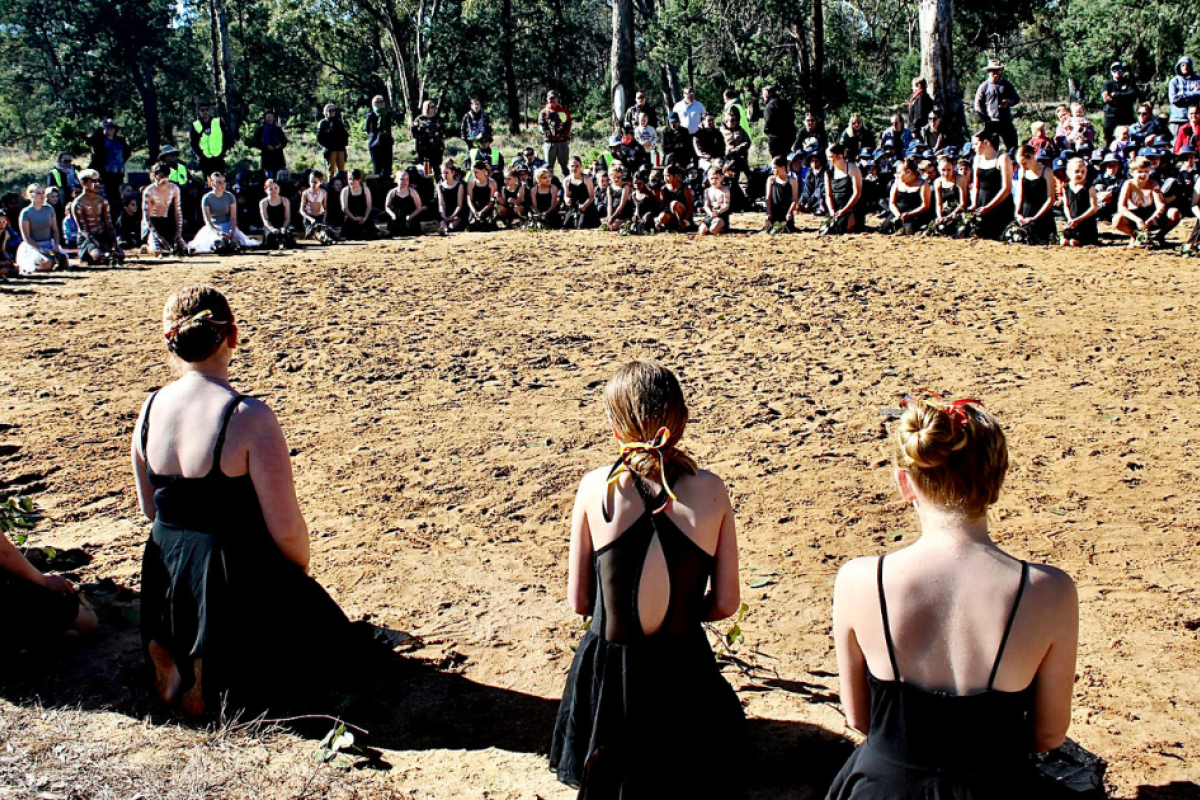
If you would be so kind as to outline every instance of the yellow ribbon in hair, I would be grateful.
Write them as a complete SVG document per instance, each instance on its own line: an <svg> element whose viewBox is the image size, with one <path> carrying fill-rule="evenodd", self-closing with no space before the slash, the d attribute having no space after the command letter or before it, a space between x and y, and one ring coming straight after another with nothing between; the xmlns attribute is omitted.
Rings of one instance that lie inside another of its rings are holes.
<svg viewBox="0 0 1200 800"><path fill-rule="evenodd" d="M622 461L629 454L639 452L651 452L657 455L660 465L660 475L664 489L671 501L678 499L668 483L665 465L665 459L662 451L666 446L670 438L670 430L665 427L660 427L653 438L647 441L622 444L621 451ZM627 464L623 463L621 467L617 469L608 481L609 485L615 484L623 472L629 471Z"/></svg>
<svg viewBox="0 0 1200 800"><path fill-rule="evenodd" d="M196 314L179 321L170 329L164 334L165 338L170 339L174 337L183 328L189 325L213 317L213 312L209 309L204 309ZM214 321L214 324L219 325L225 324L225 321Z"/></svg>

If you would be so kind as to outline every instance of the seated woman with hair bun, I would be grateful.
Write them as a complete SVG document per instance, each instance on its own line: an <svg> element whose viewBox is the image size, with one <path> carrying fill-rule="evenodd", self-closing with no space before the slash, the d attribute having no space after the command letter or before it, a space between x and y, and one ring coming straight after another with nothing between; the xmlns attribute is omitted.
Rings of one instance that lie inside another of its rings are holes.
<svg viewBox="0 0 1200 800"><path fill-rule="evenodd" d="M163 313L163 335L179 379L150 395L137 419L132 442L133 469L141 508L154 525L143 557L141 625L146 654L155 669L157 694L166 704L180 703L185 713L196 715L212 708L221 692L229 691L232 702L264 706L309 694L327 682L335 659L346 661L353 641L349 620L318 583L307 575L310 558L308 532L295 492L287 442L275 414L265 403L238 393L229 383L229 366L238 343L238 324L225 297L212 286L190 285L170 296Z"/></svg>
<svg viewBox="0 0 1200 800"><path fill-rule="evenodd" d="M843 700L849 724L868 736L845 764L826 795L829 800L1007 799L1043 797L1029 755L1060 747L1069 728L1078 628L1078 600L1072 579L1054 567L1027 563L1002 551L989 536L987 509L997 501L1009 463L1005 435L994 417L972 398L947 404L933 394L907 402L894 434L896 483L904 500L914 506L922 534L913 544L889 555L857 558L843 566L835 582L833 622Z"/></svg>

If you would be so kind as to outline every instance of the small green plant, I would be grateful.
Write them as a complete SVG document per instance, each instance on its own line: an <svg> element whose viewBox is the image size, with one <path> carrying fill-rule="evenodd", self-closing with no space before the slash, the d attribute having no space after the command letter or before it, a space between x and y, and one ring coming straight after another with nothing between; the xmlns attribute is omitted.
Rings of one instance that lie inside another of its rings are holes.
<svg viewBox="0 0 1200 800"><path fill-rule="evenodd" d="M23 547L28 543L29 533L45 516L37 510L32 498L18 496L5 498L0 504L0 533L5 534L16 531L13 537L13 543L19 547ZM53 561L57 556L57 551L52 547L46 547L40 548L47 561Z"/></svg>
<svg viewBox="0 0 1200 800"><path fill-rule="evenodd" d="M970 239L977 238L981 220L980 214L975 213L969 213L963 216L961 223L958 225L957 238L962 239Z"/></svg>
<svg viewBox="0 0 1200 800"><path fill-rule="evenodd" d="M745 643L745 637L740 624L744 620L749 608L748 604L743 602L733 620L731 627L725 632L720 631L713 623L705 623L705 627L715 638L720 651L719 655L733 654L736 647Z"/></svg>

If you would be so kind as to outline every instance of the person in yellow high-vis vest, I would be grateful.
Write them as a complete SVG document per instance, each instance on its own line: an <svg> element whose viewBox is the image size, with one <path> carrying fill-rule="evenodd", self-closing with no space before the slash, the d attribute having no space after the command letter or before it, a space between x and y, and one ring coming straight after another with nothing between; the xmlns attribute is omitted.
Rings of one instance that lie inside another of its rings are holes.
<svg viewBox="0 0 1200 800"><path fill-rule="evenodd" d="M192 123L190 134L190 146L199 163L199 167L205 178L216 172L224 173L226 169L224 157L229 143L225 134L221 120L213 116L211 105L205 101L197 105L198 119Z"/></svg>

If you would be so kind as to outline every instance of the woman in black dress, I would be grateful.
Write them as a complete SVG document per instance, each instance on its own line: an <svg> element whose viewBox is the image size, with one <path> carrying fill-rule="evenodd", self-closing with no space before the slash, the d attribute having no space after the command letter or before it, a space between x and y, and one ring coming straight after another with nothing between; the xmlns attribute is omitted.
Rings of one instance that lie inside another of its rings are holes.
<svg viewBox="0 0 1200 800"><path fill-rule="evenodd" d="M505 173L504 184L500 189L497 199L497 210L499 219L508 229L521 222L527 214L527 188L519 179L518 173L510 167Z"/></svg>
<svg viewBox="0 0 1200 800"><path fill-rule="evenodd" d="M719 672L702 623L727 617L739 610L738 552L732 506L721 478L699 468L679 443L689 417L677 378L661 364L637 360L619 368L603 395L609 422L621 448L616 464L592 471L581 481L572 516L568 592L571 609L593 619L577 650L560 706L551 746L550 765L562 782L575 787L589 800L655 798L713 798L730 796L722 779L733 773L712 766L740 755L746 724L736 695Z"/></svg>
<svg viewBox="0 0 1200 800"><path fill-rule="evenodd" d="M264 228L262 245L264 249L274 249L283 250L296 247L296 241L291 229L291 204L288 198L281 196L280 185L275 179L268 179L264 185L266 196L260 201L259 209Z"/></svg>
<svg viewBox="0 0 1200 800"><path fill-rule="evenodd" d="M388 224L389 234L394 237L416 236L421 234L420 218L424 209L420 195L410 184L410 176L408 170L398 170L395 175L396 186L391 189L385 199L385 211L388 216Z"/></svg>
<svg viewBox="0 0 1200 800"><path fill-rule="evenodd" d="M1062 245L1074 247L1099 245L1097 218L1099 211L1098 194L1095 185L1087 183L1088 165L1082 158L1072 158L1067 165L1068 180L1062 187L1064 222Z"/></svg>
<svg viewBox="0 0 1200 800"><path fill-rule="evenodd" d="M349 174L349 185L342 190L342 208L344 215L344 221L341 233L343 240L375 240L380 232L371 220L373 209L371 191L364 181L364 175L360 169L354 167Z"/></svg>
<svg viewBox="0 0 1200 800"><path fill-rule="evenodd" d="M605 190L607 194L606 202L608 213L604 223L609 231L617 231L633 217L633 203L631 197L631 187L627 184L625 171L620 165L614 165L609 172L610 185Z"/></svg>
<svg viewBox="0 0 1200 800"><path fill-rule="evenodd" d="M561 227L562 221L558 190L553 184L552 175L549 169L544 166L536 170L534 187L530 191L530 202L532 214L536 216L544 227L556 229Z"/></svg>
<svg viewBox="0 0 1200 800"><path fill-rule="evenodd" d="M976 234L977 238L998 240L1014 218L1015 208L1012 193L1013 166L1008 154L999 154L1000 134L988 124L974 136L975 156L973 166L974 181L972 192L972 207L979 218Z"/></svg>
<svg viewBox="0 0 1200 800"><path fill-rule="evenodd" d="M1015 184L1016 223L1029 231L1028 244L1046 245L1054 243L1057 237L1055 222L1052 209L1058 194L1057 182L1052 169L1038 158L1037 150L1029 145L1023 145L1018 150L1017 155L1020 166L1019 180Z"/></svg>
<svg viewBox="0 0 1200 800"><path fill-rule="evenodd" d="M582 159L576 155L571 158L569 164L570 174L564 182L565 222L566 227L578 229L595 229L599 224L599 215L596 208L595 188L591 177L584 172Z"/></svg>
<svg viewBox="0 0 1200 800"><path fill-rule="evenodd" d="M491 176L491 166L485 161L478 161L474 164L472 177L467 190L467 200L470 217L469 230L480 232L496 231L495 215L497 187L495 180Z"/></svg>
<svg viewBox="0 0 1200 800"><path fill-rule="evenodd" d="M856 164L847 160L847 150L843 144L834 144L827 149L828 167L824 172L825 186L825 206L830 211L831 223L827 232L832 233L862 232L865 223L866 204L862 202L863 186L861 172Z"/></svg>
<svg viewBox="0 0 1200 800"><path fill-rule="evenodd" d="M447 160L442 167L443 180L436 185L440 218L439 233L456 232L464 229L468 223L465 186L459 178L456 166L452 160Z"/></svg>
<svg viewBox="0 0 1200 800"><path fill-rule="evenodd" d="M928 183L921 178L917 159L909 157L897 162L896 175L889 198L889 207L894 223L894 233L910 235L923 231L933 219L933 207L932 192Z"/></svg>
<svg viewBox="0 0 1200 800"><path fill-rule="evenodd" d="M183 376L149 396L133 429L132 460L140 507L154 524L143 559L141 624L146 654L155 667L157 695L166 703L180 703L187 714L202 714L227 690L234 702L286 703L328 682L335 660L347 659L354 642L349 622L336 604L307 573L310 557L308 533L295 493L287 443L276 417L265 403L238 393L229 383L229 366L238 342L238 326L224 296L212 286L194 285L182 288L169 299L162 315L166 345Z"/></svg>
<svg viewBox="0 0 1200 800"><path fill-rule="evenodd" d="M998 498L1008 466L1007 442L995 418L973 398L947 403L933 395L908 401L894 433L895 476L903 501L914 506L922 534L915 543L891 554L856 559L843 566L835 582L833 620L843 702L849 724L868 735L834 779L826 800L1008 800L1045 797L1029 756L1061 746L1070 723L1078 628L1078 604L1073 580L1056 568L1023 562L1001 550L989 536L987 510Z"/></svg>

